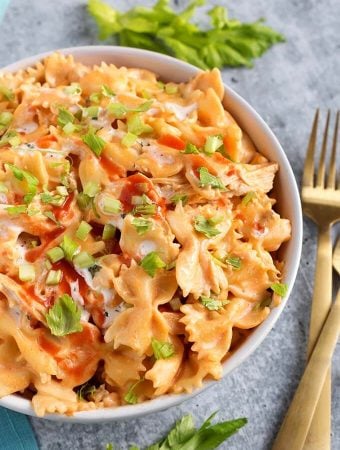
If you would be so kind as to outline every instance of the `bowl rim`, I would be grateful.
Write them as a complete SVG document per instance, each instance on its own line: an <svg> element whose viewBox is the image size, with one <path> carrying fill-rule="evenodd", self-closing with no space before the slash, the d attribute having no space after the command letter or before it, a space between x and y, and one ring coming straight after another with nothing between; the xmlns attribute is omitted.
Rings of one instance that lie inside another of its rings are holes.
<svg viewBox="0 0 340 450"><path fill-rule="evenodd" d="M286 297L281 301L280 305L274 308L264 322L254 329L251 335L223 364L223 374L221 380L230 373L255 351L274 326L285 306L292 291L298 270L301 256L303 228L302 213L299 192L294 174L287 157L278 140L267 124L249 103L245 100L230 87L224 83L225 91L224 103L226 101L226 97L240 107L249 120L254 122L254 127L261 135L267 139L267 146L275 155L275 160L279 161L280 173L283 172L288 182L292 212L292 237L290 243L293 247L291 260L285 270L285 280L288 284L288 291ZM144 56L149 60L154 59L155 68L150 70L157 72L157 63L179 68L190 77L201 70L190 64L170 56L146 50L128 47L101 45L96 46L87 46L71 47L49 51L21 59L0 69L0 72L14 72L36 64L40 60L55 52L59 52L66 55L72 54L76 60L88 57L98 57L98 63L104 60L103 54L130 59L132 63L130 67L139 67L133 64L134 57L140 58ZM167 394L139 404L121 406L114 408L104 408L75 413L72 417L59 414L47 414L42 419L72 423L98 423L133 418L161 411L190 399L217 383L216 379L203 382L202 386L191 393L179 394ZM37 417L31 405L31 401L14 394L1 398L0 405L9 409L32 416ZM253 141L252 134L246 131Z"/></svg>

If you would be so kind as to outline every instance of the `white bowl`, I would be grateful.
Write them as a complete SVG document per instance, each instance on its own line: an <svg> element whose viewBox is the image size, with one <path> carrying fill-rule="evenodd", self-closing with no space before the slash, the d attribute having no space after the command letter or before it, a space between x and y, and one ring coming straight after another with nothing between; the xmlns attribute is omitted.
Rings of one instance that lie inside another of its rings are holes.
<svg viewBox="0 0 340 450"><path fill-rule="evenodd" d="M279 306L273 309L267 319L255 329L245 342L223 363L223 376L227 375L247 358L258 347L274 325L286 304L294 283L299 265L302 242L302 215L298 190L292 169L284 152L278 141L268 126L250 105L229 87L225 86L224 106L231 113L243 130L247 132L257 149L269 159L278 163L280 168L275 180L275 195L278 200L277 209L283 217L289 218L292 224L292 239L282 247L280 255L285 261L284 282L289 285L288 293ZM97 64L103 61L121 66L145 68L158 73L163 80L179 82L188 80L200 70L189 64L168 56L140 49L109 46L85 46L59 50L63 53L71 54L80 62L90 65ZM162 410L180 403L192 397L216 382L210 381L204 383L203 387L190 394L172 395L165 395L141 404L102 409L77 413L71 417L60 415L48 415L43 418L58 421L86 423L95 423L136 417ZM0 399L0 405L25 414L36 416L29 401L17 395L10 395ZM44 53L19 61L4 68L3 71L14 72L32 65L50 53Z"/></svg>

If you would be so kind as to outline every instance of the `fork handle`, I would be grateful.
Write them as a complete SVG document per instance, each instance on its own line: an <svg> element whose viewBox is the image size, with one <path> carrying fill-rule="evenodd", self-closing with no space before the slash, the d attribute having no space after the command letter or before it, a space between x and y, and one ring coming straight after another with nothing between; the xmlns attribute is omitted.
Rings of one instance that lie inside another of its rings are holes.
<svg viewBox="0 0 340 450"><path fill-rule="evenodd" d="M340 325L340 290L333 305L321 333L292 401L285 419L275 441L272 450L301 450L305 441L306 435L312 419L318 400L338 338ZM324 450L324 447L319 446L317 450Z"/></svg>
<svg viewBox="0 0 340 450"><path fill-rule="evenodd" d="M315 274L314 289L312 304L308 350L308 357L310 356L325 321L331 305L332 293L332 245L330 231L330 225L329 224L319 227L319 233ZM331 420L331 376L329 370L326 376L324 385L322 390L320 396L303 450L330 450Z"/></svg>

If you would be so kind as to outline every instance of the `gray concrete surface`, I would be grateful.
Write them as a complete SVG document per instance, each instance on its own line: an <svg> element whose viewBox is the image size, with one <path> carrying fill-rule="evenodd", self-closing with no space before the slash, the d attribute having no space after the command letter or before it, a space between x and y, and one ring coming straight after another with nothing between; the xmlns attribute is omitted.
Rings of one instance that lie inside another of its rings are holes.
<svg viewBox="0 0 340 450"><path fill-rule="evenodd" d="M133 443L143 446L149 445L162 436L173 422L185 413L193 412L199 423L212 412L219 409L219 418L248 417L249 424L220 448L238 450L264 450L269 449L291 399L305 363L305 353L313 278L316 230L309 221L305 221L303 254L300 269L293 293L285 310L272 332L252 356L228 377L194 399L167 411L138 419L108 424L89 426L62 424L36 419L32 423L42 450L103 449L108 442L115 442L119 448L125 449ZM265 16L271 25L286 35L287 43L275 47L256 63L252 69L223 70L223 79L253 105L269 124L283 145L297 177L300 182L305 147L315 107L336 109L340 107L340 0L241 0L213 2L208 4L222 4L230 8L230 14L243 20L252 20ZM26 56L53 49L71 46L97 43L95 27L85 12L85 0L48 0L12 0L0 30L0 66L4 65ZM338 346L333 365L333 450L340 449L340 346ZM121 9L133 6L135 1L110 1ZM149 1L142 4L153 4Z"/></svg>

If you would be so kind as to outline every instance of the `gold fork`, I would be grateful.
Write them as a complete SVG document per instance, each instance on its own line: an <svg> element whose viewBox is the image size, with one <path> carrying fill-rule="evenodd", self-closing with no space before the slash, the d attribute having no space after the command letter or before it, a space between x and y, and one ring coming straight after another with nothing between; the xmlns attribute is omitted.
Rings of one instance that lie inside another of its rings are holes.
<svg viewBox="0 0 340 450"><path fill-rule="evenodd" d="M339 288L336 299L332 306L313 351L290 406L284 422L274 443L273 450L298 450L302 447L316 407L338 338L340 329L340 290ZM337 249L334 255L333 262L334 267L340 276L340 267L338 264L340 261L340 241L339 239Z"/></svg>
<svg viewBox="0 0 340 450"><path fill-rule="evenodd" d="M318 245L310 327L308 350L308 358L312 352L330 308L332 299L332 246L330 233L331 225L340 219L340 186L336 184L336 160L337 138L339 126L339 111L336 117L329 171L326 181L326 157L330 118L330 112L328 111L324 132L318 169L314 176L314 161L316 146L319 117L318 109L315 115L306 155L302 186L302 201L304 213L318 225ZM293 429L286 425L287 416L281 430L274 446L276 450L286 449L293 450L290 444L294 437L294 450L330 450L331 408L330 372L328 372L314 415L309 431L302 417L301 424L295 423ZM295 439L297 434L299 434L299 439Z"/></svg>
<svg viewBox="0 0 340 450"><path fill-rule="evenodd" d="M336 116L329 170L328 176L326 181L326 157L330 118L330 110L327 114L322 143L319 165L316 176L314 176L314 164L319 116L319 110L317 110L315 116L306 156L302 186L302 200L304 214L311 218L318 226L318 244L316 266L308 348L308 357L310 356L330 308L332 296L332 245L330 231L332 224L340 219L340 180L336 181L336 157L339 122L339 110ZM309 432L303 450L330 450L331 418L331 379L329 370L326 378Z"/></svg>

